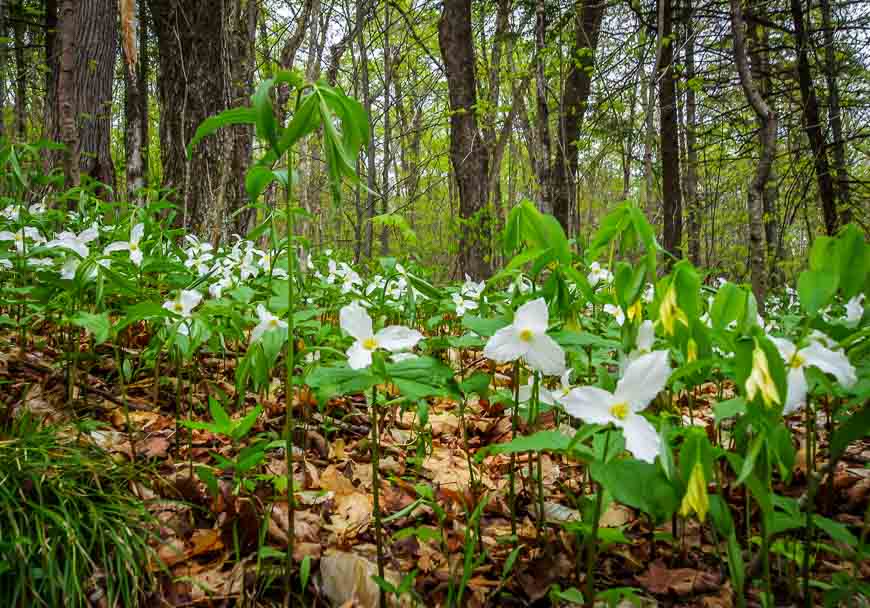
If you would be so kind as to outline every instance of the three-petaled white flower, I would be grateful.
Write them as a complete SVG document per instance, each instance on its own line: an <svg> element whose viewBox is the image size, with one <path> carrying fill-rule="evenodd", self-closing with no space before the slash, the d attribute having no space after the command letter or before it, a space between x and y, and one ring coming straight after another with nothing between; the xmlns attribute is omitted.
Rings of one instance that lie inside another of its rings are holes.
<svg viewBox="0 0 870 608"><path fill-rule="evenodd" d="M613 280L613 276L611 272L605 268L602 268L597 260L590 265L590 271L587 276L587 279L591 287L595 287L599 282L604 283L609 283Z"/></svg>
<svg viewBox="0 0 870 608"><path fill-rule="evenodd" d="M842 350L832 350L823 345L819 341L813 340L806 347L799 349L791 341L782 338L770 337L779 351L787 368L787 398L782 414L787 415L797 410L805 404L808 388L804 369L809 366L813 366L826 373L832 374L842 386L849 388L857 382L856 371Z"/></svg>
<svg viewBox="0 0 870 608"><path fill-rule="evenodd" d="M381 348L394 353L412 348L424 337L419 331L400 326L388 326L374 334L372 320L366 310L357 300L340 309L340 327L355 340L354 344L346 351L349 365L352 369L364 369L372 364L372 354L376 349Z"/></svg>
<svg viewBox="0 0 870 608"><path fill-rule="evenodd" d="M661 445L656 429L640 414L664 387L671 372L668 351L655 351L639 357L629 363L613 394L598 387L587 386L573 389L560 401L569 414L590 423L607 425L611 423L622 429L626 444L626 449L638 459L652 463L660 453Z"/></svg>
<svg viewBox="0 0 870 608"><path fill-rule="evenodd" d="M488 341L484 349L484 356L498 363L504 363L523 358L532 369L547 375L559 375L565 370L565 352L547 333L549 318L547 304L543 298L538 298L520 306L515 313L513 323L497 331Z"/></svg>
<svg viewBox="0 0 870 608"><path fill-rule="evenodd" d="M198 306L202 299L202 295L197 291L193 290L181 290L175 299L164 302L163 308L168 310L184 318L189 318L194 308Z"/></svg>
<svg viewBox="0 0 870 608"><path fill-rule="evenodd" d="M70 250L76 253L82 258L87 258L90 252L87 243L97 239L99 236L99 229L95 223L89 228L84 230L77 235L69 231L64 231L56 235L56 238L49 242L46 246L53 247L58 247Z"/></svg>
<svg viewBox="0 0 870 608"><path fill-rule="evenodd" d="M558 387L553 389L549 389L545 387L540 383L538 388L539 392L538 399L540 403L551 405L561 402L571 391L570 376L572 369L568 368L562 373ZM527 385L519 387L519 402L526 402L531 399L534 385L534 377L530 376Z"/></svg>
<svg viewBox="0 0 870 608"><path fill-rule="evenodd" d="M259 319L259 323L255 327L252 332L250 338L252 343L260 339L265 333L269 331L286 329L288 326L287 322L272 314L263 304L257 305L257 314Z"/></svg>
<svg viewBox="0 0 870 608"><path fill-rule="evenodd" d="M117 241L110 244L104 249L104 254L107 254L118 251L129 251L131 261L135 266L140 266L143 258L143 254L140 246L140 242L144 234L144 223L138 223L131 228L129 241Z"/></svg>
<svg viewBox="0 0 870 608"><path fill-rule="evenodd" d="M849 327L855 327L863 317L864 311L864 307L863 302L866 294L860 293L849 300L846 304L846 311L845 324Z"/></svg>
<svg viewBox="0 0 870 608"><path fill-rule="evenodd" d="M13 233L9 231L0 231L0 241L13 241L15 245L16 250L20 253L24 251L25 239L29 239L37 243L43 243L45 240L35 227L24 227Z"/></svg>
<svg viewBox="0 0 870 608"><path fill-rule="evenodd" d="M604 305L603 310L614 317L617 323L617 325L622 326L625 321L625 314L620 306L608 303Z"/></svg>
<svg viewBox="0 0 870 608"><path fill-rule="evenodd" d="M457 316L462 317L467 312L471 310L475 310L479 307L476 301L465 299L461 293L454 293L452 296L452 300L454 304Z"/></svg>

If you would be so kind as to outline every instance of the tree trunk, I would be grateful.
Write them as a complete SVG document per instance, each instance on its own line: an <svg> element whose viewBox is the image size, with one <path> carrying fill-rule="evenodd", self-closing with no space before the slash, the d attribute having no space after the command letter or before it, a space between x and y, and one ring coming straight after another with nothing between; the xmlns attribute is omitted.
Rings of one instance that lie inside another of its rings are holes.
<svg viewBox="0 0 870 608"><path fill-rule="evenodd" d="M384 75L384 109L383 113L384 131L381 203L381 214L388 214L390 210L389 205L391 151L392 126L390 113L392 105L390 95L392 87L391 80L393 67L392 62L392 55L390 45L390 34L391 24L389 3L384 3L384 12L383 47ZM380 253L382 257L389 254L389 233L388 228L385 224L381 229L380 240Z"/></svg>
<svg viewBox="0 0 870 608"><path fill-rule="evenodd" d="M765 260L766 254L762 209L764 192L770 173L776 149L777 118L759 92L753 80L747 58L741 0L730 0L730 5L735 61L743 90L746 97L762 126L762 138L763 144L755 175L750 187L748 198L750 249L750 269L752 286L759 312L763 314L767 287L767 269Z"/></svg>
<svg viewBox="0 0 870 608"><path fill-rule="evenodd" d="M375 203L374 199L375 159L374 137L369 137L366 149L366 159L367 163L366 172L367 191L365 205L362 216L366 221L364 251L365 257L371 258L373 247L373 227L371 219L375 214L374 207ZM370 82L370 74L368 62L368 50L366 45L364 28L360 28L358 35L363 103L367 116L372 116L372 100ZM363 18L363 9L362 2L357 2L357 19Z"/></svg>
<svg viewBox="0 0 870 608"><path fill-rule="evenodd" d="M590 93L595 53L598 43L600 28L607 3L601 0L577 0L575 4L574 25L574 39L565 86L562 96L559 134L560 138L552 168L554 213L566 232L570 233L570 219L576 204L576 189L579 158L578 143Z"/></svg>
<svg viewBox="0 0 870 608"><path fill-rule="evenodd" d="M227 0L217 3L194 0L149 0L153 26L158 42L160 76L158 80L161 109L160 135L164 186L174 189L174 200L178 206L175 225L184 227L216 243L239 227L230 223L232 214L247 202L244 186L244 175L250 162L251 130L249 126L227 127L199 143L187 160L186 146L203 120L228 108L248 104L247 94L252 76L251 65L245 54L253 48L250 43L239 44L236 35L247 36L247 20L239 17L247 15L248 0ZM240 35L237 28L244 28Z"/></svg>
<svg viewBox="0 0 870 608"><path fill-rule="evenodd" d="M845 144L843 137L841 108L837 75L837 66L834 35L835 31L832 22L832 12L830 0L820 0L823 23L825 56L825 74L828 91L828 114L833 140L833 157L837 176L836 185L836 191L840 214L840 222L843 226L851 221L851 207L849 177L847 168Z"/></svg>
<svg viewBox="0 0 870 608"><path fill-rule="evenodd" d="M59 74L57 80L57 102L60 139L66 148L63 154L63 168L66 186L71 187L79 184L79 140L76 125L75 58L76 30L74 0L61 0L59 7L59 41L60 45Z"/></svg>
<svg viewBox="0 0 870 608"><path fill-rule="evenodd" d="M701 267L700 245L701 218L698 195L696 130L697 124L696 116L695 73L695 31L693 23L693 9L692 0L686 0L684 17L686 26L685 56L686 68L686 131L685 135L686 149L685 191L688 226L688 240L689 260L696 266Z"/></svg>
<svg viewBox="0 0 870 608"><path fill-rule="evenodd" d="M804 125L813 155L819 197L821 202L823 218L827 234L833 236L836 232L838 225L837 211L825 140L820 121L818 100L816 94L808 57L809 41L804 20L803 8L800 0L789 0L794 24L797 59L797 67L803 113Z"/></svg>
<svg viewBox="0 0 870 608"><path fill-rule="evenodd" d="M15 102L16 130L19 140L24 141L27 136L26 129L27 115L26 80L26 69L24 50L25 45L24 34L24 23L25 15L23 2L19 1L15 6L15 19L13 23L13 36L16 71L15 84Z"/></svg>
<svg viewBox="0 0 870 608"><path fill-rule="evenodd" d="M444 0L438 28L439 44L445 65L449 95L450 123L450 156L459 192L459 206L460 210L459 261L460 270L479 280L490 276L490 263L486 256L489 239L490 221L486 180L480 177L488 175L489 159L480 134L476 114L477 95L474 50L471 26L471 0Z"/></svg>
<svg viewBox="0 0 870 608"><path fill-rule="evenodd" d="M7 97L6 82L6 76L7 54L8 46L6 41L7 27L6 15L7 11L7 0L0 0L0 76L0 109L0 137L6 137L5 106Z"/></svg>
<svg viewBox="0 0 870 608"><path fill-rule="evenodd" d="M665 41L662 45L659 102L660 115L662 176L663 248L676 258L682 257L682 206L680 180L678 126L676 101L676 91L673 62L674 56L674 43L672 38L673 12L672 0L659 0L663 5L663 29L661 33ZM666 265L670 266L673 260L669 257Z"/></svg>
<svg viewBox="0 0 870 608"><path fill-rule="evenodd" d="M548 105L544 55L546 48L547 12L544 0L537 0L536 7L535 48L536 119L536 128L539 145L539 209L544 213L553 214L553 202L550 166L551 152L551 143L549 121L549 109Z"/></svg>
<svg viewBox="0 0 870 608"><path fill-rule="evenodd" d="M135 14L136 10L136 0L127 0L122 6L122 33L124 40L122 52L126 69L124 71L125 93L125 127L126 189L128 201L134 196L138 205L143 205L142 190L145 185L145 163L143 135L148 127L144 127L146 102L146 92L141 87L142 82L139 75L140 65L140 52L137 46L139 39L136 28L137 20L140 28L144 21L142 11L144 7L140 4L138 21Z"/></svg>
<svg viewBox="0 0 870 608"><path fill-rule="evenodd" d="M57 0L45 0L44 8L45 14L45 64L46 68L44 77L45 99L43 110L43 136L49 139L57 135L52 132L52 123L57 120L56 94L57 78L59 70L58 65L59 58L57 44L57 15Z"/></svg>

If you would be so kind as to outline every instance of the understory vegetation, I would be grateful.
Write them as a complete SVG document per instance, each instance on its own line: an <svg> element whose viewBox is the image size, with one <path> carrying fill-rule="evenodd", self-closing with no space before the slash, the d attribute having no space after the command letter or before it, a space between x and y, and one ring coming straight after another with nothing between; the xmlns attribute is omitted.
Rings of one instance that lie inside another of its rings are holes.
<svg viewBox="0 0 870 608"><path fill-rule="evenodd" d="M176 207L153 195L143 206L107 203L88 185L45 194L40 145L6 144L2 152L2 333L0 438L0 598L12 606L255 605L416 605L423 606L618 605L867 605L868 590L868 429L870 425L870 327L864 295L870 284L870 249L860 228L848 223L834 237L818 236L796 284L757 300L749 287L719 278L663 252L642 210L628 201L611 210L587 244L570 241L558 221L527 201L512 208L498 242L506 263L487 279L449 283L410 256L353 264L347 250L311 247L293 228L304 212L291 197L295 148L318 129L336 198L344 180L357 180L354 160L370 134L362 106L336 88L283 71L257 88L251 106L230 110L202 122L190 146L232 124L252 123L265 152L245 181L259 224L249 234L217 247L172 225ZM285 125L275 119L270 92L277 85L291 86L296 105ZM267 187L286 196L275 208L255 202Z"/></svg>

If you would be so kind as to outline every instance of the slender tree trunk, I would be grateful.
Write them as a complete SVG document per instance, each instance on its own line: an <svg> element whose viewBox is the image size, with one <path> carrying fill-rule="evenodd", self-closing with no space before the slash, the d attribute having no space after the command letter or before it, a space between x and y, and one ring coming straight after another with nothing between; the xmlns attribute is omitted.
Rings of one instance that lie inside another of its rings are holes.
<svg viewBox="0 0 870 608"><path fill-rule="evenodd" d="M367 258L371 258L373 249L373 242L374 234L371 219L375 214L375 202L373 193L375 188L375 156L374 137L370 137L367 144L366 153L367 166L366 173L367 190L364 216L366 220L364 252ZM372 98L370 86L370 75L368 61L368 50L366 44L364 28L360 28L358 35L363 101L364 108L368 116L372 116ZM363 19L363 7L361 2L357 2L357 19Z"/></svg>
<svg viewBox="0 0 870 608"><path fill-rule="evenodd" d="M143 185L148 185L149 173L150 145L149 136L150 132L149 125L149 95L150 55L148 42L149 20L148 9L145 0L139 0L140 19L139 24L139 66L137 71L138 89L140 96L139 100L141 104L139 112L141 117L139 123L141 131L140 139L142 143L141 155L142 159L142 177Z"/></svg>
<svg viewBox="0 0 870 608"><path fill-rule="evenodd" d="M663 4L663 28L661 34L667 42L662 44L659 103L661 136L662 178L663 248L676 258L682 257L682 206L680 180L676 87L673 62L674 58L674 42L672 38L673 12L672 0L660 0ZM672 263L672 259L668 258L667 266Z"/></svg>
<svg viewBox="0 0 870 608"><path fill-rule="evenodd" d="M655 56L653 67L648 84L644 80L646 95L645 120L644 159L645 189L645 209L647 217L651 224L655 225L659 209L653 171L653 148L655 144L654 131L654 101L661 69L663 48L663 35L665 16L665 0L656 0L657 16L657 22Z"/></svg>
<svg viewBox="0 0 870 608"><path fill-rule="evenodd" d="M549 111L545 70L546 61L544 55L546 50L547 10L544 0L537 0L536 7L535 48L536 119L536 128L539 145L539 207L542 212L553 214L553 202L550 166L551 160L551 142L549 120Z"/></svg>
<svg viewBox="0 0 870 608"><path fill-rule="evenodd" d="M701 229L701 216L699 207L697 169L698 160L696 136L697 121L696 117L695 70L695 38L693 0L685 0L684 12L686 28L685 57L687 86L686 91L686 169L685 174L687 219L688 223L688 241L689 259L696 267L701 265L700 243Z"/></svg>
<svg viewBox="0 0 870 608"><path fill-rule="evenodd" d="M477 95L474 49L471 26L471 0L444 0L439 24L439 44L445 65L449 95L450 123L450 156L459 191L460 213L459 259L460 271L465 272L477 279L488 277L490 273L490 261L487 257L491 220L488 210L488 196L486 180L480 177L488 175L489 159L479 131L476 113Z"/></svg>
<svg viewBox="0 0 870 608"><path fill-rule="evenodd" d="M846 157L846 149L843 137L842 119L839 88L837 76L837 65L834 35L835 31L832 21L831 0L820 0L823 23L825 53L824 58L825 74L828 91L828 111L829 121L833 138L833 157L837 176L836 185L836 191L840 214L840 223L844 225L851 221L852 212L851 207L849 178Z"/></svg>
<svg viewBox="0 0 870 608"><path fill-rule="evenodd" d="M15 102L16 131L20 140L24 141L27 136L26 130L27 124L26 68L26 63L24 51L25 44L24 35L24 21L25 15L23 2L19 1L15 6L15 19L13 23L13 32L15 61L16 67L15 90L16 104Z"/></svg>
<svg viewBox="0 0 870 608"><path fill-rule="evenodd" d="M5 108L7 97L6 78L7 56L8 46L6 41L7 29L8 29L6 20L7 10L7 0L0 0L0 40L0 70L0 138L6 137Z"/></svg>
<svg viewBox="0 0 870 608"><path fill-rule="evenodd" d="M816 94L808 56L809 40L804 19L804 13L801 0L789 0L794 25L797 60L797 67L803 110L804 125L813 155L819 198L821 202L823 218L827 234L832 236L836 233L838 222L836 204L825 139L820 121L818 100Z"/></svg>
<svg viewBox="0 0 870 608"><path fill-rule="evenodd" d="M59 34L60 47L59 74L57 80L57 102L61 141L66 147L63 158L63 167L65 182L69 188L79 184L79 141L76 123L75 67L76 43L75 2L71 0L60 0L58 16L60 25Z"/></svg>
<svg viewBox="0 0 870 608"><path fill-rule="evenodd" d="M43 112L44 137L51 138L56 136L52 129L58 119L56 106L57 92L58 60L59 62L57 29L58 25L58 13L57 0L45 0L44 8L45 14L45 64L46 68L44 77L45 97Z"/></svg>
<svg viewBox="0 0 870 608"><path fill-rule="evenodd" d="M579 162L578 144L590 94L595 55L606 4L603 0L576 0L574 10L574 37L566 80L561 102L559 141L552 169L554 214L566 231L570 233L570 220L576 207L577 178Z"/></svg>
<svg viewBox="0 0 870 608"><path fill-rule="evenodd" d="M381 214L387 214L390 210L389 203L391 152L392 126L390 113L392 105L390 95L392 88L391 80L393 67L390 43L391 16L389 3L384 3L384 10L383 50L384 56L384 133L382 179L381 208ZM380 239L380 255L385 256L389 254L389 233L387 225L381 228Z"/></svg>
<svg viewBox="0 0 870 608"><path fill-rule="evenodd" d="M763 144L755 175L750 187L748 197L750 249L750 269L752 286L759 310L763 315L767 286L767 275L765 238L762 213L764 191L769 177L776 149L776 141L777 117L762 97L753 81L747 57L741 0L730 0L730 5L735 61L743 90L746 97L762 126Z"/></svg>
<svg viewBox="0 0 870 608"><path fill-rule="evenodd" d="M144 178L145 164L143 134L145 130L143 124L145 117L143 112L145 92L140 88L139 67L140 55L138 47L137 22L141 24L144 20L141 14L142 6L139 7L140 13L137 21L135 0L124 0L121 5L122 9L121 17L123 42L122 49L125 66L124 74L125 88L125 105L126 189L128 200L135 195L137 204L143 205L142 190L145 184Z"/></svg>

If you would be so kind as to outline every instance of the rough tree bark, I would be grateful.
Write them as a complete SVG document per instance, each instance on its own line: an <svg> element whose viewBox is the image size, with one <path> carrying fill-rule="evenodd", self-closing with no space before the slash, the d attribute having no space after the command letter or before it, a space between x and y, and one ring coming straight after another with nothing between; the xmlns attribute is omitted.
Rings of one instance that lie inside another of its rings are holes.
<svg viewBox="0 0 870 608"><path fill-rule="evenodd" d="M794 25L798 76L803 112L804 126L812 151L819 198L821 202L823 218L827 234L835 235L838 225L837 211L832 178L828 159L825 139L820 120L819 107L808 56L809 42L801 0L789 0Z"/></svg>
<svg viewBox="0 0 870 608"><path fill-rule="evenodd" d="M57 81L57 111L60 139L66 146L63 156L63 168L66 186L71 187L79 184L79 141L76 125L75 62L76 25L74 4L73 0L61 0L59 7L59 36L60 49L59 70Z"/></svg>
<svg viewBox="0 0 870 608"><path fill-rule="evenodd" d="M0 70L0 74L6 74L7 52L7 44L6 40L7 28L6 14L7 8L7 4L6 0L0 0L0 40ZM6 77L0 78L0 137L5 137L6 133L5 112L2 111L2 105L4 105L7 97L6 82Z"/></svg>
<svg viewBox="0 0 870 608"><path fill-rule="evenodd" d="M139 72L141 58L138 44L139 40L137 29L142 27L145 21L143 13L144 5L140 4L138 19L136 14L137 8L135 0L122 0L121 5L122 55L124 59L125 105L125 118L126 191L128 200L135 196L136 204L143 205L142 190L145 185L145 169L146 161L143 136L148 128L145 126L147 102L146 91L143 90Z"/></svg>
<svg viewBox="0 0 870 608"><path fill-rule="evenodd" d="M674 43L672 38L673 22L673 9L672 0L659 0L663 5L663 28L660 34L664 39L661 52L660 88L659 97L662 176L663 248L676 258L682 257L682 200L680 182L679 149L674 63ZM672 263L673 259L669 257L667 263L668 267Z"/></svg>
<svg viewBox="0 0 870 608"><path fill-rule="evenodd" d="M695 78L695 31L693 21L693 5L692 0L685 0L684 15L684 22L686 26L685 57L686 83L686 166L685 175L687 220L688 226L688 251L690 261L696 266L701 266L700 241L701 223L700 202L698 196L697 166L698 162L696 136L697 121L696 116L696 98L693 79Z"/></svg>
<svg viewBox="0 0 870 608"><path fill-rule="evenodd" d="M487 258L490 221L486 180L480 177L488 175L489 158L480 133L476 113L477 95L474 50L471 25L471 0L444 0L438 27L439 44L444 61L448 84L450 117L450 158L459 192L460 227L459 246L459 269L478 280L490 276L490 264Z"/></svg>
<svg viewBox="0 0 870 608"><path fill-rule="evenodd" d="M776 141L777 117L762 97L753 81L747 57L741 0L730 0L730 7L735 61L743 90L746 97L761 124L763 145L754 178L751 183L748 198L750 242L750 266L752 287L759 310L763 315L767 286L767 269L765 259L766 250L762 211L764 191L769 177L776 149Z"/></svg>
<svg viewBox="0 0 870 608"><path fill-rule="evenodd" d="M552 169L552 192L554 214L569 235L572 211L576 205L576 190L579 156L577 145L580 135L590 93L595 54L598 42L601 24L607 3L602 0L576 0L574 17L574 41L564 89L562 93L559 138Z"/></svg>
<svg viewBox="0 0 870 608"><path fill-rule="evenodd" d="M149 0L153 27L158 42L160 107L174 109L161 113L160 132L164 185L175 190L174 200L179 207L175 222L214 242L227 237L231 231L244 231L245 227L230 219L234 212L247 202L244 187L244 175L250 163L252 129L247 126L228 127L202 141L194 150L189 161L186 156L186 146L203 120L228 108L248 103L249 84L252 80L251 61L244 55L253 49L252 41L240 45L236 36L249 36L248 3L256 0L221 0L217 2L202 2L198 0ZM239 216L241 223L247 219Z"/></svg>
<svg viewBox="0 0 870 608"><path fill-rule="evenodd" d="M24 25L25 15L23 2L19 1L13 7L15 19L12 26L13 32L16 73L15 78L15 102L16 130L18 137L22 140L26 139L27 109L26 86L26 69L24 49L25 45L24 36Z"/></svg>

